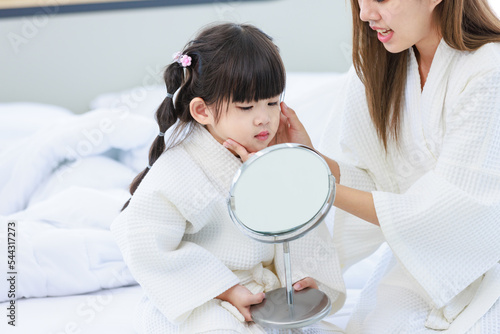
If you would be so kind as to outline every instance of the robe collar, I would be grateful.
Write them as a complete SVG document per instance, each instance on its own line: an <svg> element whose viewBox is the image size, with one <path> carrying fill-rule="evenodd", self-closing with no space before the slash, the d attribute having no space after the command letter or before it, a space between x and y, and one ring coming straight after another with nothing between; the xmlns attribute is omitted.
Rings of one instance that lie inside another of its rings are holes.
<svg viewBox="0 0 500 334"><path fill-rule="evenodd" d="M435 53L428 75L424 88L418 91L423 95L431 94L436 90L436 86L442 83L445 76L448 72L455 56L457 55L457 51L448 45L443 38L442 38ZM420 82L420 78L416 56L414 49L412 46L409 50L410 59L409 60L409 66L408 70L416 87L421 87Z"/></svg>
<svg viewBox="0 0 500 334"><path fill-rule="evenodd" d="M421 89L418 65L413 48L410 48L410 58L408 64L408 84L406 88L405 99L407 98L408 110L413 110L419 114L413 116L418 118L418 121L424 132L428 132L431 129L441 129L436 133L427 133L429 139L436 141L443 133L444 129L441 128L443 125L442 119L445 108L445 102L448 91L450 74L452 70L457 58L461 52L451 48L442 38L433 59L426 83L423 90ZM411 122L417 122L414 118ZM437 135L437 138L430 138Z"/></svg>
<svg viewBox="0 0 500 334"><path fill-rule="evenodd" d="M230 189L235 173L242 164L241 160L235 156L212 136L206 128L201 125L196 124L193 128L191 133L182 144L186 150L205 173L207 177L220 192L227 196Z"/></svg>

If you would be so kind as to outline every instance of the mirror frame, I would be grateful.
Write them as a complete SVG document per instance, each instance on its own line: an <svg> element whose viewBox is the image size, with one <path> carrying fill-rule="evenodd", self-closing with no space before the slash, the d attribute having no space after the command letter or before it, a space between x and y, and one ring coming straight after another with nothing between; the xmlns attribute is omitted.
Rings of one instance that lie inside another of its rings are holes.
<svg viewBox="0 0 500 334"><path fill-rule="evenodd" d="M229 213L233 222L243 233L256 240L266 243L281 243L298 239L317 226L324 218L328 213L333 204L335 197L335 179L328 165L321 155L311 148L305 145L293 143L285 143L271 146L257 152L240 167L233 178L227 202ZM294 228L282 232L272 233L256 231L246 226L246 224L239 220L235 213L234 190L240 176L258 159L263 156L272 153L274 151L291 148L307 150L318 158L324 165L327 171L328 177L328 195L320 210L308 221Z"/></svg>

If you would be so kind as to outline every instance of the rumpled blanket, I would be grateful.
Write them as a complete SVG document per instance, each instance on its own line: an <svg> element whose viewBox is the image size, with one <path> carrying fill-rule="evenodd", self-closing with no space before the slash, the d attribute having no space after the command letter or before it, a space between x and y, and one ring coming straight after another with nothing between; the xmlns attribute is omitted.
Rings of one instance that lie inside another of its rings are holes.
<svg viewBox="0 0 500 334"><path fill-rule="evenodd" d="M147 153L158 127L152 118L111 109L99 109L80 115L75 115L62 108L36 104L10 103L0 105L0 223L0 239L3 250L7 249L8 222L15 222L15 270L17 274L16 298L21 298L69 295L135 284L133 279L109 230L109 226L129 196L128 187L137 172L137 165L147 165ZM8 291L9 281L0 279L0 291ZM7 256L3 255L0 261L1 268L7 268ZM0 303L7 300L8 294L1 294Z"/></svg>

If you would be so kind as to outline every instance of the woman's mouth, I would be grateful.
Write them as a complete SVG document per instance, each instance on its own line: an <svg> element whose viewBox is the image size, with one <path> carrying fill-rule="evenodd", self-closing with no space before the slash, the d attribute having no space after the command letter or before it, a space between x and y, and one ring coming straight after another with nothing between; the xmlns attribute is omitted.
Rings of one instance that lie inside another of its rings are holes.
<svg viewBox="0 0 500 334"><path fill-rule="evenodd" d="M380 42L381 41L383 43L387 43L392 37L394 33L394 31L390 29L376 29L377 33L377 36Z"/></svg>
<svg viewBox="0 0 500 334"><path fill-rule="evenodd" d="M261 141L264 141L268 139L269 137L269 132L267 131L263 131L261 132L255 136L254 137Z"/></svg>

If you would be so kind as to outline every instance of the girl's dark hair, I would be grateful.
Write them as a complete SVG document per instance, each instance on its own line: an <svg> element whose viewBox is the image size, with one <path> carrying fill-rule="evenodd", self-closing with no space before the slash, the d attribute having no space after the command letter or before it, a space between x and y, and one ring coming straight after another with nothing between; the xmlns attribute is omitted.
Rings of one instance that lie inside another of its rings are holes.
<svg viewBox="0 0 500 334"><path fill-rule="evenodd" d="M254 26L246 24L225 23L209 26L204 29L191 41L187 43L181 53L192 57L191 65L184 68L177 62L172 62L166 69L163 75L167 90L171 95L176 91L175 104L172 97L166 97L161 104L156 112L156 118L160 132L164 133L176 124L166 146L164 137L159 136L154 140L149 153L149 166L152 166L164 151L180 143L180 134L192 131L193 120L188 106L194 97L201 97L208 106L214 106L216 122L220 119L221 107L224 102L245 102L266 99L279 95L285 90L285 69L277 47L270 37ZM137 175L130 186L130 193L133 194L150 169L146 168ZM122 209L128 207L129 199Z"/></svg>

